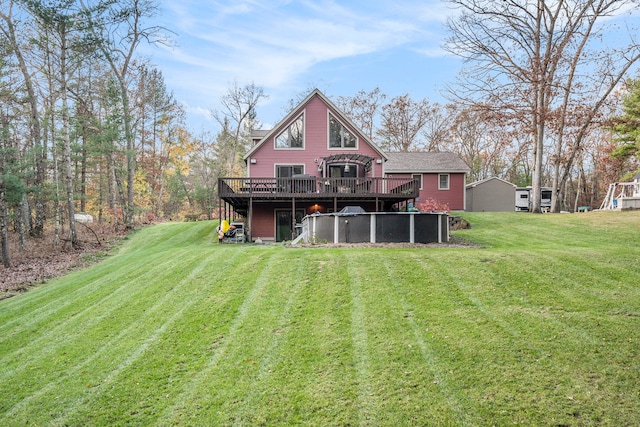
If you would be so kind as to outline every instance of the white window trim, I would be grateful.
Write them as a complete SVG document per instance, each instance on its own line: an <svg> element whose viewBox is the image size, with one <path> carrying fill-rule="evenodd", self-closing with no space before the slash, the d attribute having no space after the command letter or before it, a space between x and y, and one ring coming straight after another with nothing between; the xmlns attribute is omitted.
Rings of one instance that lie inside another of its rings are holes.
<svg viewBox="0 0 640 427"><path fill-rule="evenodd" d="M288 122L286 126L277 134L273 138L273 142L274 150L304 150L306 146L306 111L304 111L299 115L295 116L295 118ZM302 117L302 147L277 147L277 138L286 130L299 118Z"/></svg>
<svg viewBox="0 0 640 427"><path fill-rule="evenodd" d="M450 178L451 180L450 174L438 174L438 190L450 190ZM441 186L441 176L447 176L447 184L446 188Z"/></svg>
<svg viewBox="0 0 640 427"><path fill-rule="evenodd" d="M338 150L342 151L347 150L359 150L359 138L356 133L351 131L337 116L333 114L328 110L327 111L327 150ZM356 140L355 143L355 147L330 147L330 121L331 115L346 129L354 136Z"/></svg>

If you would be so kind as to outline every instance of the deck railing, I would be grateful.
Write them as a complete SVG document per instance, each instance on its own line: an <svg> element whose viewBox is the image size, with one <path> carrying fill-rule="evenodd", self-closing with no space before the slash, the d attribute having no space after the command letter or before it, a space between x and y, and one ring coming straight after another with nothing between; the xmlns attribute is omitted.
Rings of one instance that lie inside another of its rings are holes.
<svg viewBox="0 0 640 427"><path fill-rule="evenodd" d="M323 178L310 176L301 178L219 178L218 185L220 197L285 197L322 195L339 197L360 196L404 196L408 198L417 197L419 193L419 182L411 178Z"/></svg>

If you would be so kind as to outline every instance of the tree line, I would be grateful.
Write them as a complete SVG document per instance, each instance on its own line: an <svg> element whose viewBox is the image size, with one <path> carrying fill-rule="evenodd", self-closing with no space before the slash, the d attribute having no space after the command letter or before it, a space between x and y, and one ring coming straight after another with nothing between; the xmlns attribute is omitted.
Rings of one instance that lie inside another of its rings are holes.
<svg viewBox="0 0 640 427"><path fill-rule="evenodd" d="M139 53L141 43L171 44L171 32L152 23L159 6L152 0L13 0L0 3L0 223L3 264L9 265L8 233L13 232L23 239L44 237L46 229L54 235L54 244L78 245L74 219L76 212L87 212L115 227L133 228L136 221L179 218L187 214L209 217L217 212L217 177L245 175L243 156L250 147L252 131L261 128L257 107L268 97L262 86L231 84L213 114L220 130L191 133L185 123L185 112L167 86L161 71ZM532 0L446 0L457 10L448 23L447 50L466 59L464 69L447 90L447 103L432 103L427 99L413 99L410 94L390 97L377 88L331 99L374 142L387 151L453 151L470 166L469 182L497 176L520 186L554 187L553 211L574 210L579 205L597 206L609 183L620 180L637 169L637 100L640 92L637 80L628 78L640 56L631 25L616 27L614 16L638 10L637 1L605 0L556 1ZM615 45L606 44L615 33Z"/></svg>
<svg viewBox="0 0 640 427"><path fill-rule="evenodd" d="M133 228L135 216L143 212L153 215L170 203L171 174L181 173L180 165L191 142L184 127L184 112L168 90L161 72L138 53L141 43L167 43L167 31L150 23L157 10L157 4L150 0L54 0L17 0L1 2L0 7L0 210L3 264L10 264L7 236L10 229L19 234L21 243L25 237L43 238L47 226L52 228L55 246L67 241L75 248L78 244L74 215L81 211L91 212L101 221L110 221L117 227Z"/></svg>

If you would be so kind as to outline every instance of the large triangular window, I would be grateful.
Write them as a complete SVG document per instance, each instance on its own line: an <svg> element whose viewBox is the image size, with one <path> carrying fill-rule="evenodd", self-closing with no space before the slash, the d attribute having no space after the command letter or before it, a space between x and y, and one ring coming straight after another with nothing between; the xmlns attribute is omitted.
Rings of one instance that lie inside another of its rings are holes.
<svg viewBox="0 0 640 427"><path fill-rule="evenodd" d="M329 114L329 148L356 148L357 138L339 121L333 115Z"/></svg>
<svg viewBox="0 0 640 427"><path fill-rule="evenodd" d="M275 137L275 149L304 148L304 124L303 115L301 115L296 119L282 132Z"/></svg>

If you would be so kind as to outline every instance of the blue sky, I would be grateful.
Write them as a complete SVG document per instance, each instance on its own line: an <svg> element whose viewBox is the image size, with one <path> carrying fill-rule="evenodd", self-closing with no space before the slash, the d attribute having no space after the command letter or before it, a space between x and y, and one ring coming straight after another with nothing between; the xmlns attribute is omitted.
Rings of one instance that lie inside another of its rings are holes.
<svg viewBox="0 0 640 427"><path fill-rule="evenodd" d="M145 47L144 52L163 73L168 88L186 108L190 130L196 134L203 130L217 131L217 123L210 117L209 110L218 108L219 99L235 81L240 86L253 82L262 87L269 98L258 106L258 117L267 128L285 115L289 100L316 86L330 97L355 95L360 90L370 91L377 87L391 97L408 93L416 100L426 97L432 102L444 102L442 92L446 82L452 80L460 67L460 61L441 50L441 44L445 36L444 23L451 12L441 0L407 1L347 0L294 1L280 0L239 0L235 1L161 0L161 14L155 18L165 27L174 32L173 47Z"/></svg>

